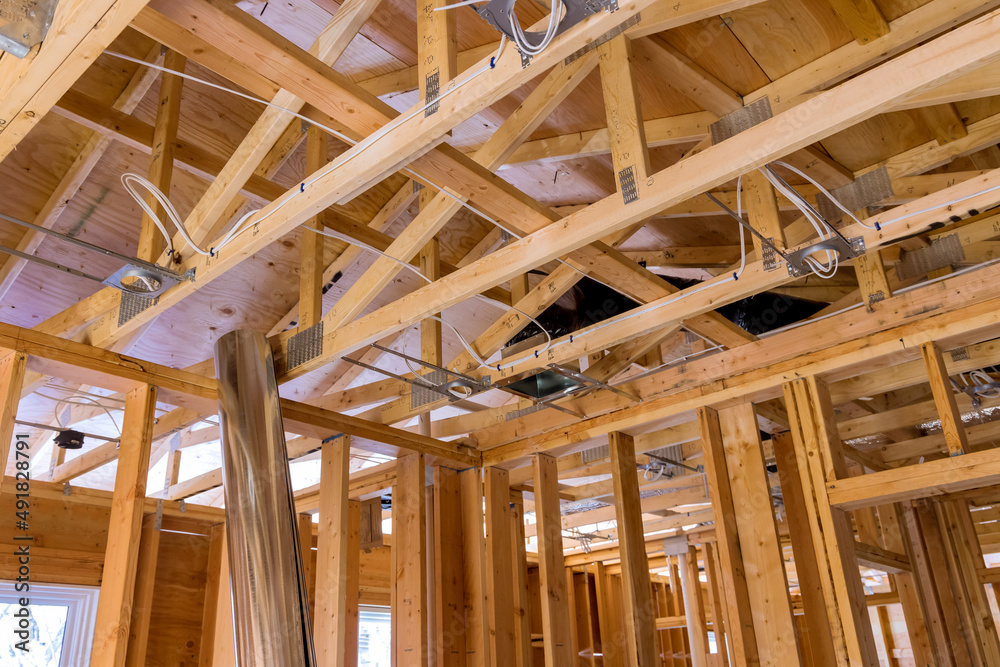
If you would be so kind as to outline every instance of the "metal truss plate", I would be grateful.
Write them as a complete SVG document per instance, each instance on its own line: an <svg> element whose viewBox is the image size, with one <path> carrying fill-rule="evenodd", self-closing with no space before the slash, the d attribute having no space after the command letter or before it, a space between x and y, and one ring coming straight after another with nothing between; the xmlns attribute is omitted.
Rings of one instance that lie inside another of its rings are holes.
<svg viewBox="0 0 1000 667"><path fill-rule="evenodd" d="M563 0L564 14L554 34L557 36L590 16L605 10L612 13L618 9L618 0ZM517 0L491 0L476 10L482 18L512 41L514 41L514 31L511 18L514 14ZM545 32L531 31L525 31L524 34L527 41L532 44L539 44L544 37ZM530 61L530 57L522 53L522 66L526 68Z"/></svg>
<svg viewBox="0 0 1000 667"><path fill-rule="evenodd" d="M297 333L289 339L286 365L286 369L291 370L321 355L323 346L324 328L324 323L321 321L315 325Z"/></svg>
<svg viewBox="0 0 1000 667"><path fill-rule="evenodd" d="M897 277L901 280L922 276L932 271L965 261L965 252L958 234L954 233L937 239L927 247L912 251L905 252L896 267Z"/></svg>
<svg viewBox="0 0 1000 667"><path fill-rule="evenodd" d="M624 204L629 204L639 199L636 186L634 166L631 165L619 171L618 175L619 181L619 185L623 198Z"/></svg>
<svg viewBox="0 0 1000 667"><path fill-rule="evenodd" d="M585 464L602 461L608 458L610 454L609 445L600 445L600 446L585 450L581 454L581 461Z"/></svg>
<svg viewBox="0 0 1000 667"><path fill-rule="evenodd" d="M431 387L420 384L414 384L410 394L411 402L411 409L416 409L422 406L442 399L442 394L438 391ZM442 371L433 371L422 376L426 380L435 386L435 387L444 383L449 379L448 374Z"/></svg>
<svg viewBox="0 0 1000 667"><path fill-rule="evenodd" d="M971 359L970 358L969 352L967 347L963 346L963 347L956 348L950 351L950 356L952 361L955 362Z"/></svg>
<svg viewBox="0 0 1000 667"><path fill-rule="evenodd" d="M25 57L32 47L44 40L51 24L58 0L0 0L0 49L20 58Z"/></svg>
<svg viewBox="0 0 1000 667"><path fill-rule="evenodd" d="M894 195L891 179L885 166L857 177L852 183L832 191L831 195L851 212L856 211L876 204ZM826 221L833 222L842 219L845 213L825 195L821 193L817 195L817 209Z"/></svg>
<svg viewBox="0 0 1000 667"><path fill-rule="evenodd" d="M507 412L504 417L505 423L528 415L546 409L546 405L542 403L540 403L521 409Z"/></svg>
<svg viewBox="0 0 1000 667"><path fill-rule="evenodd" d="M770 244L761 244L761 257L764 270L769 271L777 269L778 265L775 250L773 245L774 241L774 237L767 237Z"/></svg>
<svg viewBox="0 0 1000 667"><path fill-rule="evenodd" d="M130 292L122 291L119 307L118 327L122 326L126 323L145 310L154 305L158 302L158 298L151 299L142 297Z"/></svg>
<svg viewBox="0 0 1000 667"><path fill-rule="evenodd" d="M805 262L805 258L820 251L828 250L837 254L840 261L846 261L865 253L865 243L863 237L854 237L845 241L841 236L835 234L832 238L818 242L796 251L788 252L786 256L788 275L795 277L803 276L811 273L811 269Z"/></svg>
<svg viewBox="0 0 1000 667"><path fill-rule="evenodd" d="M439 102L436 101L440 93L440 73L438 69L435 69L425 77L425 102L433 102L425 109L424 113L425 117L432 115L439 110Z"/></svg>
<svg viewBox="0 0 1000 667"><path fill-rule="evenodd" d="M723 141L763 122L773 117L769 97L765 96L725 116L710 125L710 131L713 145Z"/></svg>

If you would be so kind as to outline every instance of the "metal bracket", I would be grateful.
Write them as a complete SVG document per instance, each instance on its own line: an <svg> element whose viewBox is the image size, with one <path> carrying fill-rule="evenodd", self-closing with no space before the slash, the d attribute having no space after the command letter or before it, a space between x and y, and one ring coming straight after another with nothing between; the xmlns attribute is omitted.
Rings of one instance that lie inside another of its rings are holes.
<svg viewBox="0 0 1000 667"><path fill-rule="evenodd" d="M563 0L565 12L561 21L556 29L555 36L561 34L590 16L606 9L611 14L618 9L618 0ZM515 11L516 0L491 0L476 10L481 17L509 39L514 41L514 30L511 18ZM544 37L545 32L527 31L523 33L528 42L538 45ZM526 68L530 63L531 56L521 52L522 67Z"/></svg>
<svg viewBox="0 0 1000 667"><path fill-rule="evenodd" d="M70 483L71 482L65 482L63 486L63 490L62 492L64 496L71 496L72 492L72 487Z"/></svg>
<svg viewBox="0 0 1000 667"><path fill-rule="evenodd" d="M45 40L59 0L0 0L0 49L20 58L24 58L33 46Z"/></svg>
<svg viewBox="0 0 1000 667"><path fill-rule="evenodd" d="M865 253L865 245L863 237L855 237L847 239L838 234L830 238L792 252L788 252L785 256L789 276L797 277L809 274L813 271L805 262L806 257L820 251L830 251L836 253L840 261L846 261Z"/></svg>
<svg viewBox="0 0 1000 667"><path fill-rule="evenodd" d="M635 167L631 165L618 172L619 184L623 199L623 203L627 205L639 199L635 178Z"/></svg>
<svg viewBox="0 0 1000 667"><path fill-rule="evenodd" d="M768 96L765 96L721 118L709 126L713 146L765 121L773 117L773 114Z"/></svg>
<svg viewBox="0 0 1000 667"><path fill-rule="evenodd" d="M761 245L762 250L761 257L764 270L769 271L777 269L778 266L774 243L774 237L768 237L768 243Z"/></svg>

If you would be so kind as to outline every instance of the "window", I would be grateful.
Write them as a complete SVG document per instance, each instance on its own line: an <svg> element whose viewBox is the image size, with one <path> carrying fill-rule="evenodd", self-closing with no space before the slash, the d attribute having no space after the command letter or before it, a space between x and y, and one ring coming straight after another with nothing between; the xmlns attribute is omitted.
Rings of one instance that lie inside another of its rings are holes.
<svg viewBox="0 0 1000 667"><path fill-rule="evenodd" d="M31 583L29 591L18 593L13 582L0 580L0 636L15 639L0 644L0 663L16 667L75 667L88 664L95 621L99 589L90 587ZM22 651L15 646L19 620L15 615L20 609L19 600L22 596L30 599L29 652Z"/></svg>
<svg viewBox="0 0 1000 667"><path fill-rule="evenodd" d="M358 667L389 667L391 659L391 616L388 608L383 607L363 606L359 608L359 636Z"/></svg>

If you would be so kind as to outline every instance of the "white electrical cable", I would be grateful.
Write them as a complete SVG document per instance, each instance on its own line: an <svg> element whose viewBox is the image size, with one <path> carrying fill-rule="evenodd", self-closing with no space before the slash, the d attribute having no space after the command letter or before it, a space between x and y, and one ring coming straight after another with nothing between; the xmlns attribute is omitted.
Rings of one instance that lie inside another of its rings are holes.
<svg viewBox="0 0 1000 667"><path fill-rule="evenodd" d="M63 424L60 412L60 407L64 405L81 405L98 407L104 411L120 435L122 432L111 412L112 409L117 410L121 410L121 408L109 407L102 404L100 402L85 395L73 395L61 399L36 391L34 395L56 402L53 412L54 419L59 428L68 428Z"/></svg>

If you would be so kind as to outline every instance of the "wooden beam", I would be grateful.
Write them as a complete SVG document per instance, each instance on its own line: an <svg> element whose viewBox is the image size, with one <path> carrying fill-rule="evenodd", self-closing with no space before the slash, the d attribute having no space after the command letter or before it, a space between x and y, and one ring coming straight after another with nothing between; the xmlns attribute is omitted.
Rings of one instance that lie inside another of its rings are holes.
<svg viewBox="0 0 1000 667"><path fill-rule="evenodd" d="M777 246L779 250L783 250L787 245L784 234L774 188L763 174L755 170L743 175L744 199L749 224L764 237L770 239L773 245ZM764 247L761 240L755 235L751 235L754 247L758 257L764 257ZM774 262L779 261L776 256Z"/></svg>
<svg viewBox="0 0 1000 667"><path fill-rule="evenodd" d="M772 440L775 460L778 470L785 515L792 546L796 576L798 581L804 615L803 626L808 641L803 644L810 664L834 664L837 659L827 609L827 602L821 577L819 561L813 539L809 504L803 490L802 475L809 473L800 469L792 433L774 433Z"/></svg>
<svg viewBox="0 0 1000 667"><path fill-rule="evenodd" d="M529 614L528 591L528 573L524 529L524 508L523 491L512 491L510 507L512 558L514 570L514 605L515 667L530 667L532 663L531 628L531 619Z"/></svg>
<svg viewBox="0 0 1000 667"><path fill-rule="evenodd" d="M963 118L953 103L947 103L920 108L919 112L928 128L932 131L939 144L943 145L964 137L968 136L968 131Z"/></svg>
<svg viewBox="0 0 1000 667"><path fill-rule="evenodd" d="M136 578L131 615L131 620L125 665L138 667L147 664L147 649L152 616L155 603L154 596L160 537L160 529L157 525L158 518L155 513L143 517L139 540L136 570Z"/></svg>
<svg viewBox="0 0 1000 667"><path fill-rule="evenodd" d="M626 617L624 621L626 632L627 650L632 664L644 667L657 664L659 654L655 629L652 625L656 615L652 604L649 572L642 521L642 511L636 474L635 446L632 437L626 434L616 432L609 435L609 450L612 469L619 545L623 574L623 597Z"/></svg>
<svg viewBox="0 0 1000 667"><path fill-rule="evenodd" d="M463 550L463 500L459 473L449 468L439 466L434 468L434 550L437 581L434 582L435 603L434 607L436 638L435 643L436 661L437 667L459 667L465 665L466 653L466 619Z"/></svg>
<svg viewBox="0 0 1000 667"><path fill-rule="evenodd" d="M428 661L427 628L426 532L424 456L420 454L410 454L397 461L397 480L393 488L392 537L392 548L396 555L393 581L395 589L395 651L397 663L403 665L426 666Z"/></svg>
<svg viewBox="0 0 1000 667"><path fill-rule="evenodd" d="M734 491L730 483L729 465L718 412L710 408L699 408L698 413L704 453L704 462L714 513L717 518L716 529L719 553L720 577L724 593L724 602L728 611L727 631L732 645L731 656L737 666L760 664L760 653L756 637L743 551L739 536L740 524L737 518Z"/></svg>
<svg viewBox="0 0 1000 667"><path fill-rule="evenodd" d="M951 456L958 456L966 453L969 449L968 437L958 408L954 390L946 368L940 347L933 342L926 342L921 347L921 351L940 421L948 451Z"/></svg>
<svg viewBox="0 0 1000 667"><path fill-rule="evenodd" d="M180 118L180 107L183 84L183 77L165 71L161 78L156 119L154 127L151 162L148 173L148 180L169 198L174 164L173 149L177 139L177 134ZM158 259L166 244L160 231L148 214L144 213L141 221L140 234L136 253L138 258L153 263ZM164 59L164 68L183 73L186 59L177 52L168 50ZM146 196L146 202L164 224L167 219L166 213L151 193Z"/></svg>
<svg viewBox="0 0 1000 667"><path fill-rule="evenodd" d="M10 455L12 438L14 434L15 426L25 373L27 355L22 352L9 350L3 350L3 355L0 359L0 408L2 412L0 419L0 469L5 471ZM15 446L15 457L19 460L28 460L29 452L21 450L20 446Z"/></svg>
<svg viewBox="0 0 1000 667"><path fill-rule="evenodd" d="M74 0L68 3L62 3L50 26L44 48L34 49L22 60L7 56L0 65L0 81L4 81L0 105L0 161L7 157L27 134L48 112L62 94L71 87L90 65L117 37L139 11L147 4L148 0Z"/></svg>
<svg viewBox="0 0 1000 667"><path fill-rule="evenodd" d="M754 629L762 663L799 665L798 651L780 546L774 515L769 482L765 466L757 421L751 404L743 403L718 412L719 433L724 444L732 498L741 500L733 505L733 520L739 525L738 532L750 605L755 614ZM742 613L736 613L735 618L743 618ZM758 617L767 620L758 623Z"/></svg>
<svg viewBox="0 0 1000 667"><path fill-rule="evenodd" d="M679 561L678 565L680 572L688 641L691 648L691 659L693 667L707 667L709 658L707 628L705 610L701 592L701 585L698 573L698 564L697 551L694 546L689 546L687 552L678 556Z"/></svg>
<svg viewBox="0 0 1000 667"><path fill-rule="evenodd" d="M803 496L806 502L813 547L825 599L833 645L838 661L847 660L857 664L878 666L878 659L857 564L854 535L849 516L842 510L832 507L826 493L828 482L847 477L843 446L837 433L829 391L824 381L813 376L784 385L785 402L792 428L794 451Z"/></svg>
<svg viewBox="0 0 1000 667"><path fill-rule="evenodd" d="M235 651L230 589L225 523L212 526L210 534L210 545L206 570L206 594L201 626L202 634L198 667L235 667Z"/></svg>
<svg viewBox="0 0 1000 667"><path fill-rule="evenodd" d="M322 230L325 226L318 215L304 224L300 244L300 258L298 321L300 330L307 329L322 320L324 278L323 273L325 242L325 237L309 230ZM327 134L313 124L307 131L307 139L305 175L307 177L322 168L328 162L328 147Z"/></svg>
<svg viewBox="0 0 1000 667"><path fill-rule="evenodd" d="M122 451L118 463L100 597L97 610L91 659L91 663L118 667L125 664L131 619L145 492L157 391L155 387L144 385L128 393L122 430Z"/></svg>
<svg viewBox="0 0 1000 667"><path fill-rule="evenodd" d="M348 591L350 578L358 578L359 573L349 571L351 537L348 499L350 459L350 436L345 436L323 443L321 464L318 536L316 560L316 577L313 627L317 664L322 667L335 667L341 665L347 650L348 621L347 612L349 601Z"/></svg>
<svg viewBox="0 0 1000 667"><path fill-rule="evenodd" d="M488 625L487 574L487 561L485 544L483 503L484 489L481 468L469 468L459 472L462 500L463 557L465 592L465 608L466 660L469 667L484 667L489 665L490 642Z"/></svg>
<svg viewBox="0 0 1000 667"><path fill-rule="evenodd" d="M538 527L539 574L541 582L541 606L545 661L545 667L556 667L571 664L569 614L561 531L558 491L558 476L555 459L545 454L534 457L534 478L536 522Z"/></svg>
<svg viewBox="0 0 1000 667"><path fill-rule="evenodd" d="M511 542L510 496L509 475L505 469L491 467L484 469L485 509L485 529L488 627L489 631L490 665L512 665L516 662L514 603L514 563Z"/></svg>

